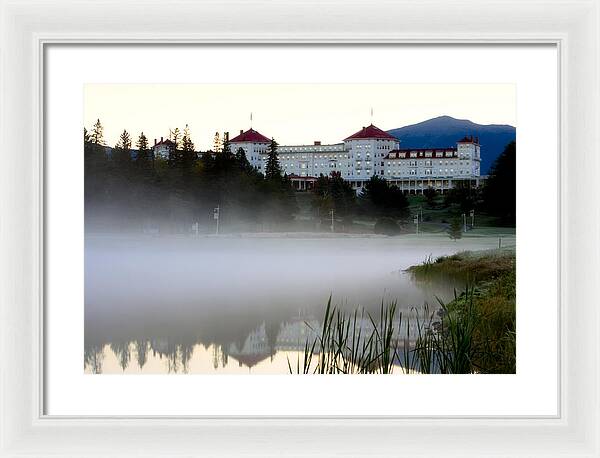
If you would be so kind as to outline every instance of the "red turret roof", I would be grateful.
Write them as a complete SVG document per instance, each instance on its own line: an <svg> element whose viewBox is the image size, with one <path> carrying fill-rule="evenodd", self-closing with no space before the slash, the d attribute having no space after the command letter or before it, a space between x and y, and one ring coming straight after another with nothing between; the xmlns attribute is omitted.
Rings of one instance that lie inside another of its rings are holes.
<svg viewBox="0 0 600 458"><path fill-rule="evenodd" d="M386 139L397 140L395 137L386 132L371 124L367 127L363 127L361 130L350 136L344 140L359 139L373 139L371 138L380 139Z"/></svg>
<svg viewBox="0 0 600 458"><path fill-rule="evenodd" d="M466 136L457 142L458 143L472 143L479 144L479 137L475 137L472 135L468 136Z"/></svg>
<svg viewBox="0 0 600 458"><path fill-rule="evenodd" d="M239 135L234 138L230 140L230 143L242 142L261 143L270 143L271 140L263 135L256 131L251 128L245 132L240 133Z"/></svg>

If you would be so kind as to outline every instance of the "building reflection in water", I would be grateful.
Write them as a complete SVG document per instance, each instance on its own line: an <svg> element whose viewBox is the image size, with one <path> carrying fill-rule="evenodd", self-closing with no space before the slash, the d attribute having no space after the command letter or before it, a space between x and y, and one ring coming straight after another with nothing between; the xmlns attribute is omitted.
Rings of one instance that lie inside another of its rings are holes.
<svg viewBox="0 0 600 458"><path fill-rule="evenodd" d="M411 307L437 303L436 297L446 300L453 298L454 288L461 289L464 285L441 282L419 284L399 269L422 262L425 251L429 257L456 252L457 242L441 240L433 249L427 240L378 237L292 238L232 237L221 238L201 237L192 239L176 237L150 238L98 235L85 235L85 317L84 368L87 373L170 373L174 374L289 373L288 359L294 362L303 355L306 342L313 342L328 299L333 294L332 304L350 314L359 306L378 318L381 302L397 301L405 323ZM460 249L485 248L491 242L474 238L461 244ZM367 318L359 321L364 336L370 333L372 325ZM416 320L411 320L411 338L417 335ZM404 338L400 333L397 338L401 344Z"/></svg>
<svg viewBox="0 0 600 458"><path fill-rule="evenodd" d="M292 319L275 324L263 322L242 337L228 342L203 341L202 336L165 336L144 338L138 337L129 341L97 342L86 344L85 351L85 371L92 374L111 373L171 373L175 374L200 373L252 373L254 368L262 364L265 373L289 373L287 359L293 356L291 361L295 366L297 358L301 359L307 342L314 343L322 323L310 316L297 316ZM394 338L399 349L406 344L413 344L418 333L416 319L408 321L405 317L402 322L396 321ZM369 318L365 316L356 320L363 336L368 336L373 330L373 324ZM285 364L273 364L277 354L286 355ZM210 370L207 370L207 360L210 364ZM272 371L268 370L269 364L273 366ZM320 351L318 345L314 349Z"/></svg>

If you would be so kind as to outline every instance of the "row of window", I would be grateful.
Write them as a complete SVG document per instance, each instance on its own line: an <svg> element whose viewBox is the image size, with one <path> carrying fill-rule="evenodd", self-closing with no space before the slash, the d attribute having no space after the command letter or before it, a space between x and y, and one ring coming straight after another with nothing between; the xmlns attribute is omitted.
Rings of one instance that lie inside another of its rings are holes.
<svg viewBox="0 0 600 458"><path fill-rule="evenodd" d="M410 160L408 165L411 167L422 166L422 165L429 166L433 165L434 161L430 160L420 161ZM444 161L439 160L439 165L467 165L470 164L466 161ZM387 164L388 167L399 167L405 165L403 162L393 161L388 161ZM383 162L381 165L383 166Z"/></svg>
<svg viewBox="0 0 600 458"><path fill-rule="evenodd" d="M455 173L454 169L439 169L439 174L446 176L449 174L453 174ZM402 171L401 174L404 175L409 175L413 176L417 175L417 171L414 169L408 171ZM433 175L434 169L424 169L424 175ZM456 170L456 173L462 175L469 174L469 170L461 170ZM392 175L393 173L397 173L397 171L393 171L390 169L388 169L387 172L388 175Z"/></svg>
<svg viewBox="0 0 600 458"><path fill-rule="evenodd" d="M332 155L314 155L313 158L326 159L338 159L338 155L340 159L349 158L349 155L341 154L334 154ZM300 157L294 156L290 156L280 155L279 158L281 160L298 160L299 158ZM302 154L301 159L308 159L308 156ZM267 157L264 157L263 160L267 161Z"/></svg>

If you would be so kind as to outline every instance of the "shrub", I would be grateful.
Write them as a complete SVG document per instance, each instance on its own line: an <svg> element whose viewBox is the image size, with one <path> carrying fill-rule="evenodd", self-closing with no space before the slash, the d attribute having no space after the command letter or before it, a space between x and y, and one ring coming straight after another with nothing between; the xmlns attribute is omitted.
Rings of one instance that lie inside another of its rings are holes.
<svg viewBox="0 0 600 458"><path fill-rule="evenodd" d="M378 234L382 234L390 236L397 235L401 232L401 229L397 222L392 218L386 217L380 217L376 222L374 229L374 233Z"/></svg>

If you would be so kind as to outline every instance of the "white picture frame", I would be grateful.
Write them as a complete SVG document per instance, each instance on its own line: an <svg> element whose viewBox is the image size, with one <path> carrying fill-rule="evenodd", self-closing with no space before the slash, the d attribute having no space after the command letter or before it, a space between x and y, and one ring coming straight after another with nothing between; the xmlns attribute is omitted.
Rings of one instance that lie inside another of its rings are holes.
<svg viewBox="0 0 600 458"><path fill-rule="evenodd" d="M57 0L46 2L0 0L1 98L0 126L3 143L0 175L0 456L194 456L522 456L600 456L600 317L597 306L599 270L600 198L596 181L600 168L600 116L600 3L596 0L547 1L525 0L517 2L464 0L458 3L439 0L420 2L375 0L277 1L178 1L167 4L150 0L104 2ZM560 415L555 418L279 418L51 417L43 415L44 231L44 168L43 59L45 46L54 43L465 43L555 43L559 49L560 87L559 143L560 151Z"/></svg>

